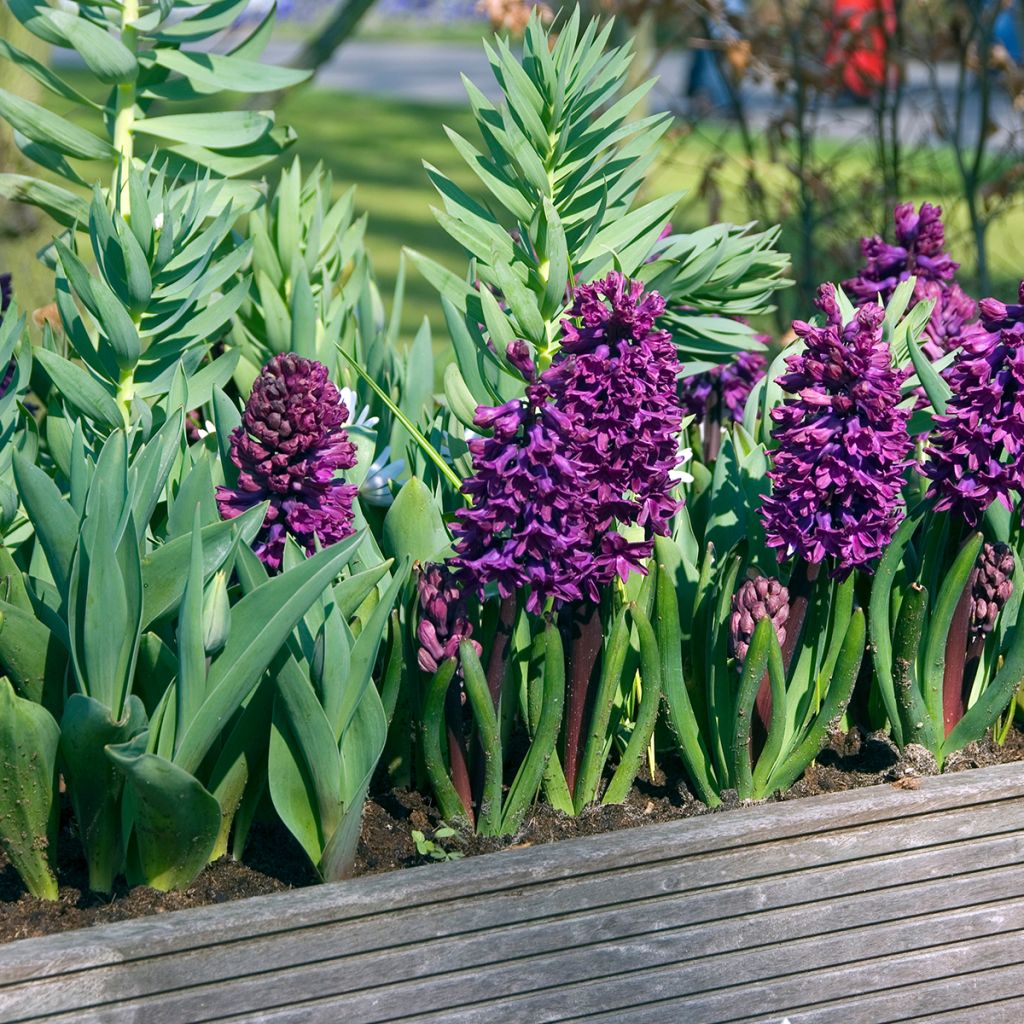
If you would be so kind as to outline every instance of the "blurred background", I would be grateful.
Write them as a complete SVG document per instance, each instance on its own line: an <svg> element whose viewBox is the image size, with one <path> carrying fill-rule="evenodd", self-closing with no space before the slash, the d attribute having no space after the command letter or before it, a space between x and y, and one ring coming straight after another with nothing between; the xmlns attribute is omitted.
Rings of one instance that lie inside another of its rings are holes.
<svg viewBox="0 0 1024 1024"><path fill-rule="evenodd" d="M648 112L670 111L674 124L648 187L651 195L685 188L674 227L688 230L719 219L783 225L782 247L792 255L794 281L770 329L781 332L794 315L806 315L817 283L847 277L858 268L860 237L890 231L892 206L899 201L932 201L944 206L950 252L962 263L961 283L976 296L1012 297L1024 272L1024 71L1021 52L1024 18L1021 0L586 0L583 10L600 18L615 16L617 39L632 38L636 47L635 80L659 76L647 99ZM333 172L336 190L357 185L357 205L369 214L368 247L385 291L395 279L401 246L408 244L461 271L465 261L432 218L434 195L421 165L424 160L441 167L469 192L479 191L442 133L444 123L473 137L460 72L493 97L496 92L482 41L495 29L516 40L534 4L515 0L279 0L279 23L265 59L315 69L313 83L282 97L260 97L256 106L274 106L299 135L295 151L309 168L319 159ZM0 204L0 267L17 273L21 302L31 308L49 302L46 273L34 271L35 254L50 238L51 226L37 210ZM439 306L430 286L411 271L404 320L411 329L425 314L439 327ZM0 36L46 60L72 61L69 51L46 52L21 30L0 0ZM50 105L32 80L0 61L0 86ZM0 126L0 170L24 170L4 126ZM269 0L254 0L245 17L251 22L265 15ZM562 16L561 5L552 0L541 9L547 18Z"/></svg>

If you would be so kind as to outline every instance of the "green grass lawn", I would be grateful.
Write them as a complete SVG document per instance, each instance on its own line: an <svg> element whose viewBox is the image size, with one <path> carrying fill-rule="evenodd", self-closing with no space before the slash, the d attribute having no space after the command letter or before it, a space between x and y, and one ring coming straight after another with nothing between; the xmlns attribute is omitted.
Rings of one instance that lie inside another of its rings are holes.
<svg viewBox="0 0 1024 1024"><path fill-rule="evenodd" d="M462 274L467 258L435 222L430 208L437 200L422 165L423 159L439 167L469 191L477 192L475 179L450 145L441 127L445 123L473 139L473 121L465 107L447 107L308 89L290 95L279 111L279 120L294 126L300 138L293 152L309 167L319 159L333 172L337 191L357 185L357 205L369 214L368 245L387 303L404 244L419 249ZM648 185L649 198L673 190L686 190L675 220L677 227L694 228L707 222L707 199L698 192L707 163L720 153L724 158L720 173L722 218L746 221L747 207L743 197L744 160L734 132L727 128L711 127L665 144L663 156ZM1024 212L1017 207L993 228L990 246L993 275L999 294L1011 295L1024 270ZM13 242L0 239L0 263L17 272L22 303L36 307L48 300L49 277L41 268L32 271L33 254L48 238L46 223L34 235ZM952 193L950 158L931 152L910 158L915 186L908 199L940 201ZM410 266L403 320L405 337L409 339L424 316L428 316L443 339L440 311L434 290ZM950 244L954 254L969 253L962 210L948 210ZM862 147L844 150L841 162L853 183L863 171L867 154ZM822 274L846 275L853 271L855 234L878 229L872 223L852 233L847 265L822 267ZM786 183L785 171L775 166L766 177L782 186ZM970 289L972 269L969 259L962 258L964 283ZM783 247L793 244L793 239L783 237Z"/></svg>

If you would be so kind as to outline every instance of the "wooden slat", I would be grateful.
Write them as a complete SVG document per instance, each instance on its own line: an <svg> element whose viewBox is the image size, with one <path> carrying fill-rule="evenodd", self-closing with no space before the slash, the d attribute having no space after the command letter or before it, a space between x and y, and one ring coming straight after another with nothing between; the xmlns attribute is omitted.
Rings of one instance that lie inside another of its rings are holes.
<svg viewBox="0 0 1024 1024"><path fill-rule="evenodd" d="M447 903L469 895L515 889L560 878L570 878L748 846L760 842L831 832L878 822L897 821L953 808L1006 802L1024 795L1021 766L1014 764L920 780L919 790L878 787L748 808L632 830L476 858L468 862L436 865L345 883L186 912L189 934L183 934L183 921L171 913L89 930L88 937L72 933L0 946L0 984L130 959L143 947L152 955L187 948L191 938L195 947L318 924L327 919L341 921L378 912L382 903L393 908Z"/></svg>
<svg viewBox="0 0 1024 1024"><path fill-rule="evenodd" d="M18 943L0 949L0 1022L192 1024L219 1021L373 1024L403 1021L539 1024L557 1021L782 1021L932 1020L927 1014L882 1017L898 1009L885 992L902 984L936 1014L965 1013L971 1004L950 1002L935 964L957 961L966 976L995 971L1004 987L984 994L997 1015L1024 991L1024 768L1012 765L927 780L915 791L886 787L744 810L446 865ZM999 937L1018 955L1004 963L992 947ZM855 996L864 1016L838 1011Z"/></svg>
<svg viewBox="0 0 1024 1024"><path fill-rule="evenodd" d="M966 814L922 817L912 835L902 826L873 826L844 834L840 841L818 836L804 842L787 840L689 862L674 862L607 880L560 881L547 887L536 887L528 900L519 895L470 899L438 916L417 910L399 911L345 923L305 929L291 944L274 937L249 940L241 953L236 942L183 954L143 959L81 973L73 992L36 981L0 991L0 1005L31 1005L39 1016L73 1006L85 1006L166 989L168 978L185 978L193 986L207 981L220 984L259 962L262 972L289 970L319 961L333 961L333 971L340 955L370 954L375 976L391 961L397 961L396 976L406 977L423 971L420 944L450 935L458 940L446 952L446 965L474 932L483 936L466 955L466 966L481 966L503 953L490 939L498 920L503 928L532 921L543 948L585 941L588 930L601 927L624 937L631 926L641 932L703 922L877 889L882 878L905 884L1024 860L1024 835L1004 832L1013 822L1000 804ZM956 843L934 843L952 834L975 838L970 863L957 856ZM879 855L912 843L923 848L915 853ZM829 870L838 857L844 870ZM569 928L579 929L581 934L566 935Z"/></svg>

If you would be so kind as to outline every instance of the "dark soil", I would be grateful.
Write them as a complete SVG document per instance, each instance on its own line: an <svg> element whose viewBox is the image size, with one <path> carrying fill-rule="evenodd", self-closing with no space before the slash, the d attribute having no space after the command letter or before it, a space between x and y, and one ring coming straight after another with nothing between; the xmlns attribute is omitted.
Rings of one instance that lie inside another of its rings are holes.
<svg viewBox="0 0 1024 1024"><path fill-rule="evenodd" d="M314 884L316 879L297 843L281 827L255 826L244 864L225 858L211 865L187 890L164 894L145 887L122 887L109 897L88 892L85 867L68 823L61 834L60 899L54 903L29 897L15 872L0 852L0 942L228 901ZM592 807L574 819L539 803L517 836L501 839L461 835L435 841L437 849L463 856L513 849L704 814L712 813L692 795L683 777L658 774L658 778L638 780L625 805ZM909 748L901 757L884 734L865 735L857 729L835 739L790 791L775 799L786 800L880 784L913 787L915 778L935 773L935 762L924 748ZM379 873L433 862L436 858L418 853L411 833L416 829L429 840L441 823L435 807L418 792L393 790L375 795L366 805L356 867L357 875ZM1002 748L988 740L972 745L947 761L947 772L1024 760L1024 731L1014 728ZM723 811L739 805L738 799L726 800Z"/></svg>

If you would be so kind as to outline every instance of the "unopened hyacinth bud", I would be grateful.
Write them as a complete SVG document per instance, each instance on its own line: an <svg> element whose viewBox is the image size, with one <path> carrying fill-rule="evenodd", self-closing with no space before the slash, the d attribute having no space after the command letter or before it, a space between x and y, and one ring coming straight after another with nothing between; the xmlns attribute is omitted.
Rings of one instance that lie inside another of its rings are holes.
<svg viewBox="0 0 1024 1024"><path fill-rule="evenodd" d="M472 628L456 575L445 565L430 563L420 568L417 584L421 612L417 630L418 647L417 662L423 671L434 674L445 660L458 656L461 642L472 637ZM478 655L482 652L481 644L471 641Z"/></svg>
<svg viewBox="0 0 1024 1024"><path fill-rule="evenodd" d="M231 519L265 500L271 503L253 549L272 570L280 569L286 539L290 534L309 555L318 545L328 546L354 533L352 503L359 489L337 478L338 471L355 467L357 459L356 449L343 428L349 413L323 364L288 353L274 356L260 372L245 408L242 424L231 434L231 458L240 471L236 488L218 487L217 500L222 518Z"/></svg>
<svg viewBox="0 0 1024 1024"><path fill-rule="evenodd" d="M758 622L766 618L771 620L780 646L784 645L786 638L786 627L790 609L788 589L778 579L762 576L757 576L743 582L733 594L730 621L730 648L740 670L745 660Z"/></svg>
<svg viewBox="0 0 1024 1024"><path fill-rule="evenodd" d="M923 339L923 349L930 358L935 359L952 350L976 330L977 303L963 292L954 279L959 266L946 251L941 207L922 202L919 212L911 203L897 205L894 211L895 240L892 245L879 236L862 239L861 248L865 263L858 276L843 282L843 289L857 305L881 302L887 303L898 285L913 276L915 280L914 301L930 300L934 305Z"/></svg>
<svg viewBox="0 0 1024 1024"><path fill-rule="evenodd" d="M777 383L790 397L771 412L778 447L772 452L772 493L764 499L761 511L769 547L778 548L780 560L796 555L813 564L835 558L834 576L842 578L882 554L903 517L902 484L912 444L906 428L910 409L901 408L901 386L908 373L892 368L890 351L882 336L883 311L879 306L864 305L845 326L832 285L823 285L817 302L828 318L822 328L798 321L793 328L805 344L804 352L787 358L788 371Z"/></svg>
<svg viewBox="0 0 1024 1024"><path fill-rule="evenodd" d="M990 633L994 629L997 617L1013 592L1014 555L1007 545L1000 543L995 544L985 543L981 552L971 594L971 608L970 629L972 636L977 637Z"/></svg>

